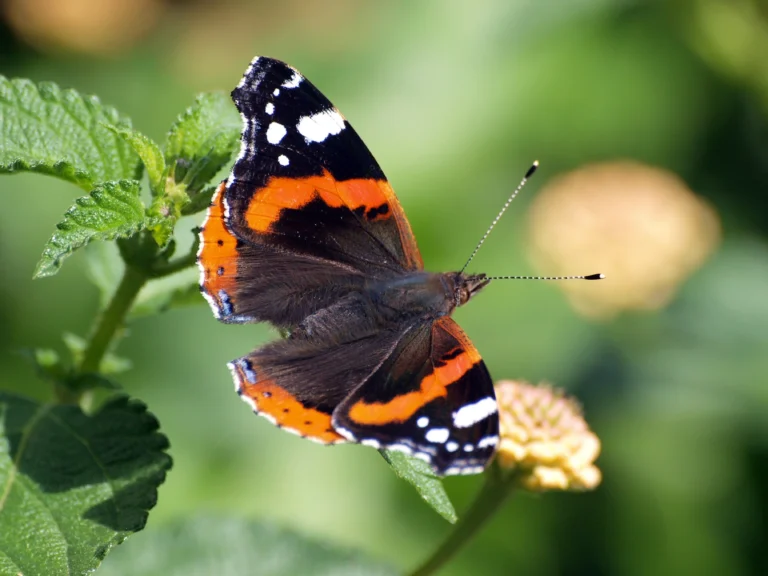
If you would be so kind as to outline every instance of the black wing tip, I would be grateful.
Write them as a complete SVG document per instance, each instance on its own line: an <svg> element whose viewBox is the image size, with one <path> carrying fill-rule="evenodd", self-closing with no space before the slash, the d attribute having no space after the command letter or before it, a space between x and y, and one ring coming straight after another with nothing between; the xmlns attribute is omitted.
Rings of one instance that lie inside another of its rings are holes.
<svg viewBox="0 0 768 576"><path fill-rule="evenodd" d="M259 55L254 57L250 62L237 86L231 91L231 96L236 103L254 92L258 86L262 83L266 76L271 73L279 76L279 80L284 81L296 74L300 74L295 68L283 61L272 57Z"/></svg>

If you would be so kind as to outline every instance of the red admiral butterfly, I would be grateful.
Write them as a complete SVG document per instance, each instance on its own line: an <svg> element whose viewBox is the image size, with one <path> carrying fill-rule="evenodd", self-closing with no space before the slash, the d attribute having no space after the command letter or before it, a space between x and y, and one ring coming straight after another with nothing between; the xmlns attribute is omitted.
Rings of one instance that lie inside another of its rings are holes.
<svg viewBox="0 0 768 576"><path fill-rule="evenodd" d="M228 323L267 322L289 333L287 338L266 345L230 363L238 394L258 413L284 429L324 444L351 442L410 453L430 463L437 475L480 473L494 453L500 429L492 380L478 352L450 315L491 281L483 274L427 273L407 218L380 167L353 128L319 90L293 68L275 59L256 57L231 95L244 121L240 153L229 177L215 192L200 234L200 288L218 319Z"/></svg>

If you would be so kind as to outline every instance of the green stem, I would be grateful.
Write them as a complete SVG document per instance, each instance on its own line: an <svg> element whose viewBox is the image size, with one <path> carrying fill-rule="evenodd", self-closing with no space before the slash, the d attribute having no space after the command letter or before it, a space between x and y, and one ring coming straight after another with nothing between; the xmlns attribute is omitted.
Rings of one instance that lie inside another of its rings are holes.
<svg viewBox="0 0 768 576"><path fill-rule="evenodd" d="M124 273L119 285L109 304L99 318L86 347L79 370L83 373L98 372L103 358L110 346L117 331L121 326L137 295L148 279L148 275L143 271L126 264Z"/></svg>
<svg viewBox="0 0 768 576"><path fill-rule="evenodd" d="M173 274L183 270L196 264L199 242L196 240L186 255L181 257L162 266L156 266L150 269L149 274L151 278L159 278Z"/></svg>
<svg viewBox="0 0 768 576"><path fill-rule="evenodd" d="M485 482L475 500L467 511L462 516L449 535L431 556L418 568L409 576L428 576L434 573L440 568L466 544L485 524L501 506L511 493L515 475L503 472L494 463L485 474Z"/></svg>

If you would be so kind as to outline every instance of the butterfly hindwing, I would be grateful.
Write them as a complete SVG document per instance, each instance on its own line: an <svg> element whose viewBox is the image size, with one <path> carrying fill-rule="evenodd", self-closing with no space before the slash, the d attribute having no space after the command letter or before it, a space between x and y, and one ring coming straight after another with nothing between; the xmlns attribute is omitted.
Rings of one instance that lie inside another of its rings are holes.
<svg viewBox="0 0 768 576"><path fill-rule="evenodd" d="M479 354L465 334L453 320L444 316L436 321L413 326L401 339L391 354L362 385L355 390L333 413L333 426L349 439L365 444L408 452L429 462L438 474L475 473L482 470L494 452L498 439L498 415L492 380Z"/></svg>
<svg viewBox="0 0 768 576"><path fill-rule="evenodd" d="M334 342L324 339L289 338L268 344L246 356L230 363L238 394L259 414L266 417L276 425L320 443L338 443L346 440L334 428L331 420L334 409L381 364L398 342L399 334L387 331L371 331L348 342Z"/></svg>

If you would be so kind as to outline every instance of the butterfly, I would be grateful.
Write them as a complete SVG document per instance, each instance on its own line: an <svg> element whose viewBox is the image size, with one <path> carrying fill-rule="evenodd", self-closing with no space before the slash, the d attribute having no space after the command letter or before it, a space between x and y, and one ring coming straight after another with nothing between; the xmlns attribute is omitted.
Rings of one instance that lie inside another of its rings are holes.
<svg viewBox="0 0 768 576"><path fill-rule="evenodd" d="M405 451L429 463L437 475L480 473L492 457L499 439L499 421L492 379L478 351L450 314L491 282L484 274L427 273L406 215L380 167L352 126L319 90L291 66L269 57L256 57L231 95L244 121L240 151L228 178L218 186L201 229L199 250L200 288L217 318L226 323L268 322L288 335L229 363L238 394L259 414L284 429L323 444L354 442L382 449Z"/></svg>

